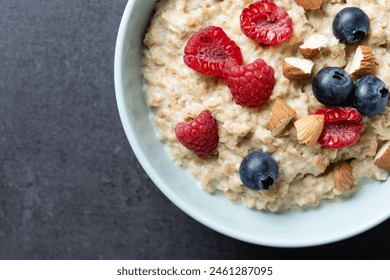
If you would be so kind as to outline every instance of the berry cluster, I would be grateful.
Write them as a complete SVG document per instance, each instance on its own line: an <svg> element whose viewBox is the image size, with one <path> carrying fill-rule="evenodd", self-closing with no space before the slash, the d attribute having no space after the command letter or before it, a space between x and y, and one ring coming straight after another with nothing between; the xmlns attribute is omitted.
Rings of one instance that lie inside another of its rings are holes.
<svg viewBox="0 0 390 280"><path fill-rule="evenodd" d="M362 116L373 116L382 113L386 106L388 99L388 91L384 82L372 75L363 76L354 84L353 80L344 69L337 67L326 67L319 71L315 76L313 80L312 87L313 93L317 100L329 108L320 108L315 114L321 114L325 116L325 124L323 132L318 142L326 148L342 148L354 145L358 140L363 129ZM353 7L341 10L336 16L333 22L333 33L342 43L357 43L364 39L368 34L370 23L368 16L359 8Z"/></svg>
<svg viewBox="0 0 390 280"><path fill-rule="evenodd" d="M190 37L184 50L184 61L187 66L202 74L209 75L226 79L234 100L238 104L245 107L253 108L262 106L269 98L272 92L275 82L273 68L267 65L263 60L259 59L252 63L247 65L242 65L243 60L241 51L234 41L229 38L222 28L214 26L209 26Z"/></svg>
<svg viewBox="0 0 390 280"><path fill-rule="evenodd" d="M274 69L262 59L258 59L244 66L241 50L237 44L229 38L222 28L215 26L209 26L199 31L190 37L184 50L184 61L187 66L200 73L225 79L230 90L235 103L244 107L257 108L265 104L272 93L275 84ZM242 31L247 36L263 45L278 45L288 40L292 35L293 31L291 19L285 11L280 8L271 0L259 0L244 9L240 18ZM186 125L183 121L176 126L176 137L183 145L200 156L211 155L218 144L218 130L217 123L209 111L204 111L197 117Z"/></svg>

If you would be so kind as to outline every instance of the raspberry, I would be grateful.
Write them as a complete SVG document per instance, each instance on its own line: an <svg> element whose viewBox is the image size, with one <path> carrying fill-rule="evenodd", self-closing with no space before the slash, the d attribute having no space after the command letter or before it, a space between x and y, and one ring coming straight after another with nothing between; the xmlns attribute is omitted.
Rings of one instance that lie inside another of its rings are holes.
<svg viewBox="0 0 390 280"><path fill-rule="evenodd" d="M187 148L199 156L206 156L211 155L217 146L219 141L218 130L218 126L217 121L213 118L209 110L204 110L193 120L188 123L181 122L176 125L175 130L176 138Z"/></svg>
<svg viewBox="0 0 390 280"><path fill-rule="evenodd" d="M253 63L246 65L240 65L229 63L227 63L224 73L224 78L227 82L234 100L236 104L246 107L253 108L262 106L269 98L275 85L274 70L272 67L267 65L265 61L261 59L257 59Z"/></svg>
<svg viewBox="0 0 390 280"><path fill-rule="evenodd" d="M336 149L352 146L359 140L361 131L363 130L362 116L356 109L349 107L333 107L331 108L321 108L314 113L324 115L325 119L325 123L323 131L318 141L321 145L327 148L338 148Z"/></svg>
<svg viewBox="0 0 390 280"><path fill-rule="evenodd" d="M238 64L242 64L243 60L241 50L225 33L221 27L210 26L201 30L190 37L184 50L184 61L187 66L200 73L213 76L222 77L224 66L227 61L233 61Z"/></svg>
<svg viewBox="0 0 390 280"><path fill-rule="evenodd" d="M270 0L260 0L250 5L242 11L240 19L242 32L248 37L264 45L279 45L291 38L293 33L292 21L287 12L279 7Z"/></svg>

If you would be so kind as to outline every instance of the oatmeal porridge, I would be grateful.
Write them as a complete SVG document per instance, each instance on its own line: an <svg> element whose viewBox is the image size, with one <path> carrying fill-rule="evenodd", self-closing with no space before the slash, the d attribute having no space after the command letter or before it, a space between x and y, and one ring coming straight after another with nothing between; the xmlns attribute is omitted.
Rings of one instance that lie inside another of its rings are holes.
<svg viewBox="0 0 390 280"><path fill-rule="evenodd" d="M358 46L367 46L375 53L376 61L371 72L388 86L390 82L390 56L388 43L390 39L390 3L386 0L324 0L320 9L306 10L294 0L274 0L276 5L287 12L292 21L293 31L289 39L275 46L267 46L245 36L240 26L241 11L257 1L251 0L162 0L156 3L156 10L145 38L143 77L145 81L146 100L151 109L151 119L161 140L166 144L173 161L191 172L205 191L212 192L221 191L231 200L244 203L247 207L268 210L273 212L299 208L310 205L317 205L322 201L346 197L357 190L361 181L366 178L385 181L389 172L379 167L375 160L378 150L390 140L390 109L387 105L382 112L373 116L361 116L362 129L356 144L347 147L335 148L305 141L300 135L300 120L326 107L318 101L313 92L313 77L326 67L339 67L354 72L349 65L358 59ZM243 66L262 58L274 71L275 85L267 102L256 109L239 105L233 101L232 93L225 78L198 73L186 65L183 60L184 50L191 36L210 26L220 27L233 42L241 49ZM217 124L218 142L214 152L208 156L200 156L182 145L175 134L176 124L194 119L205 110L211 113ZM244 185L240 176L240 166L246 156L256 150L272 156L278 164L278 177L268 190L254 190ZM360 7L370 18L370 28L367 37L358 44L343 44L336 38L332 29L333 20L342 9L351 6ZM294 112L283 130L275 134L269 126L275 105L281 102ZM307 39L319 34L327 41L319 52L304 58L300 49ZM307 62L302 69L295 69L300 60ZM358 79L351 74L355 84ZM319 118L311 118L315 124ZM306 129L316 126L306 125Z"/></svg>

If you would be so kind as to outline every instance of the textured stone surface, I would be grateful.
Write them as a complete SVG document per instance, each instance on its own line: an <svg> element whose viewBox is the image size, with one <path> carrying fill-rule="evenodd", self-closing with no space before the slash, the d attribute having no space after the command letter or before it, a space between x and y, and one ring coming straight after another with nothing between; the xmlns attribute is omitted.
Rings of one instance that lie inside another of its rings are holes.
<svg viewBox="0 0 390 280"><path fill-rule="evenodd" d="M255 258L264 259L297 258L390 258L389 222L357 237L336 244L314 248L300 249L276 249L251 245L225 237L201 225L183 213L164 197L148 178L134 157L121 126L116 106L113 79L113 61L116 33L126 1L84 0L53 0L49 1L33 0L0 0L0 243L0 259L13 259L215 259Z"/></svg>

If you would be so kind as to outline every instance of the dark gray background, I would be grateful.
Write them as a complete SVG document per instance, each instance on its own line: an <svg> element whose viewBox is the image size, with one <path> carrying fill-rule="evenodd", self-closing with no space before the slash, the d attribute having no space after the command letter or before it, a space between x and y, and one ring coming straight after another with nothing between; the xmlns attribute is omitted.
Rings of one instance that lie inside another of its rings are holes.
<svg viewBox="0 0 390 280"><path fill-rule="evenodd" d="M360 236L331 245L302 249L275 249L248 244L225 237L203 226L183 213L161 194L141 168L133 154L122 129L116 106L113 78L113 62L116 34L126 0L0 0L0 237L0 259L233 259L256 258L260 259L375 258L390 258L390 221Z"/></svg>

